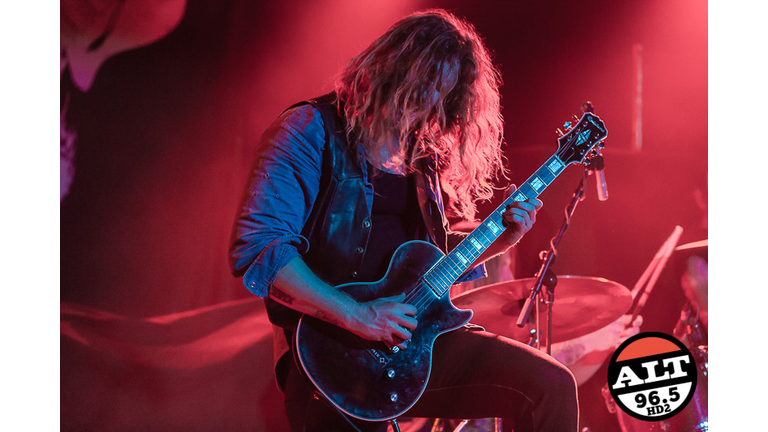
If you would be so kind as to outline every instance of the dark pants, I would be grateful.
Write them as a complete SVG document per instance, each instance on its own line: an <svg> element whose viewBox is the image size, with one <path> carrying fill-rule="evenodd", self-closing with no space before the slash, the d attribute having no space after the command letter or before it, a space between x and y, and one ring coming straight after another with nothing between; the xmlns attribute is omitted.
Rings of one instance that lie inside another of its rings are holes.
<svg viewBox="0 0 768 432"><path fill-rule="evenodd" d="M576 432L578 427L578 408L576 383L570 371L547 355L522 343L490 333L463 328L439 336L434 344L432 372L426 389L418 402L403 415L409 417L476 419L492 417L502 418L505 431L514 427L515 432L537 431ZM324 401L314 399L314 389L289 358L290 365L284 387L286 412L293 431L315 432L350 431L356 430ZM355 420L356 427L362 431L386 431L386 425Z"/></svg>

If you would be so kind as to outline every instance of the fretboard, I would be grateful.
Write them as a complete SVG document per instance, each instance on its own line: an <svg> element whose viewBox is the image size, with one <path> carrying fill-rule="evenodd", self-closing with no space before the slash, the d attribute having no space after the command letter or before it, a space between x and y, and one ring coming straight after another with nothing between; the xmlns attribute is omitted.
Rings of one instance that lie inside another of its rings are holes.
<svg viewBox="0 0 768 432"><path fill-rule="evenodd" d="M532 175L479 225L449 253L436 263L424 276L424 281L428 284L438 297L444 295L462 274L468 270L474 263L501 234L505 228L502 219L502 214L506 211L506 207L513 202L536 197L548 187L566 166L557 155L554 155Z"/></svg>

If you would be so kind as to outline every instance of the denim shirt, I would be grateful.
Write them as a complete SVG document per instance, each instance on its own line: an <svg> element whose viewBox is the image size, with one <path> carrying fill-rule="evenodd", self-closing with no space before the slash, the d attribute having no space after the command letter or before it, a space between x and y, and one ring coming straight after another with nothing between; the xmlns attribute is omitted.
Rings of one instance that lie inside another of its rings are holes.
<svg viewBox="0 0 768 432"><path fill-rule="evenodd" d="M293 259L307 252L311 246L301 232L308 219L320 187L321 165L326 144L323 118L312 105L303 105L284 112L266 131L257 147L250 180L233 230L230 251L230 264L234 275L242 276L246 288L259 297L266 297L278 271ZM436 204L439 214L434 216L439 220L447 244L439 245L444 252L457 244L464 236L446 229L442 200L437 175L433 173L426 175L426 198ZM480 265L465 273L459 281L469 281L485 276L484 266ZM374 191L371 182L365 179L365 194L368 210L372 210ZM357 143L362 172L368 172L365 168L366 163L362 145ZM432 243L441 243L432 236Z"/></svg>

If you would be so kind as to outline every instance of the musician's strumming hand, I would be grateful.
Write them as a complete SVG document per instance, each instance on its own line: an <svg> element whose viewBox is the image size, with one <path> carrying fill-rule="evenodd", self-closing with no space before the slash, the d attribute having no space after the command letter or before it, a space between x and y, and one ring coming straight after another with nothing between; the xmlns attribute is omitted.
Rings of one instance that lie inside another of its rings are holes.
<svg viewBox="0 0 768 432"><path fill-rule="evenodd" d="M384 342L390 347L396 346L402 349L407 348L407 342L412 336L411 331L416 330L418 321L414 318L418 310L415 306L402 302L405 297L405 293L394 297L381 298L368 302L359 304L358 313L354 315L358 318L351 324L349 330L365 339Z"/></svg>
<svg viewBox="0 0 768 432"><path fill-rule="evenodd" d="M523 236L523 235L529 231L536 220L536 215L543 205L542 201L536 198L530 198L524 201L516 201L509 205L502 216L507 225L507 227L501 238L507 245L511 246L518 242ZM516 185L511 185L505 195L505 199L511 195L516 189Z"/></svg>

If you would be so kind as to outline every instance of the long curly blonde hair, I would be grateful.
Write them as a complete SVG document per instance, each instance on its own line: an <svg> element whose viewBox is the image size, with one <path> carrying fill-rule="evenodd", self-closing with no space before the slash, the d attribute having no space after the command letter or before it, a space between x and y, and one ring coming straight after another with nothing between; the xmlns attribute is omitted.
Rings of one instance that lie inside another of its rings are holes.
<svg viewBox="0 0 768 432"><path fill-rule="evenodd" d="M352 59L336 80L336 94L343 104L350 137L363 143L368 160L373 165L389 171L396 171L402 167L412 172L418 158L431 154L435 157L441 172L443 188L449 197L453 209L466 219L473 219L476 211L476 201L493 197L492 182L499 172L504 173L501 146L503 142L503 120L500 113L500 77L482 40L470 24L441 9L433 9L413 14L399 21L358 56Z"/></svg>

